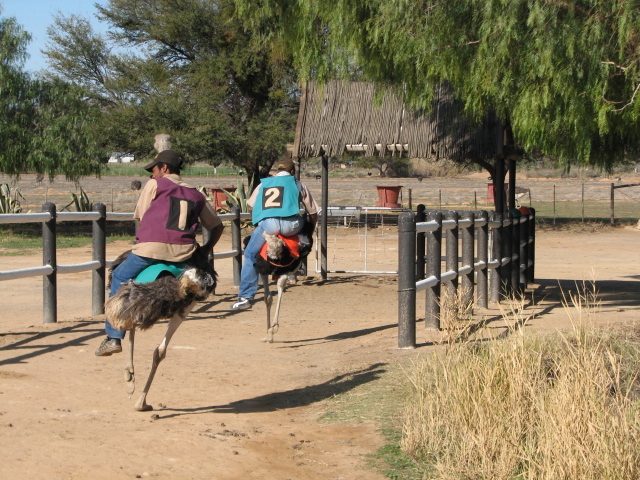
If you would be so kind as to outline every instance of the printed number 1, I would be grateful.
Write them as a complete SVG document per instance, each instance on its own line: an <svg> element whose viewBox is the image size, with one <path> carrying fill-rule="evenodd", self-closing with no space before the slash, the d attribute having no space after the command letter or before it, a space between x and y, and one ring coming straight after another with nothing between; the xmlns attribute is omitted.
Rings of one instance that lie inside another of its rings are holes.
<svg viewBox="0 0 640 480"><path fill-rule="evenodd" d="M263 205L263 209L276 208L282 207L283 195L283 187L272 187L266 189L264 193Z"/></svg>

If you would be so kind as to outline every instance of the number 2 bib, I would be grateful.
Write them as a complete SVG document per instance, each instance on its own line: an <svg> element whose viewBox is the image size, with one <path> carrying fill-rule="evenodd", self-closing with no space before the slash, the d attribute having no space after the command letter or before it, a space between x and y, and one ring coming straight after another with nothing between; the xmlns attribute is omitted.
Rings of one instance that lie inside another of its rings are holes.
<svg viewBox="0 0 640 480"><path fill-rule="evenodd" d="M296 215L300 213L300 194L294 177L290 175L282 175L262 179L260 190L252 211L252 223L255 225L264 218L285 217Z"/></svg>

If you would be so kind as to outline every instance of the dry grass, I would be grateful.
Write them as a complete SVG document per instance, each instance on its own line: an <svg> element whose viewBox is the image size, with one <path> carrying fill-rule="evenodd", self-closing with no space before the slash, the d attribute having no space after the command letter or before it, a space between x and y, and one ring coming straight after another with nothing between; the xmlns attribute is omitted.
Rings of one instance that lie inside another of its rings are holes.
<svg viewBox="0 0 640 480"><path fill-rule="evenodd" d="M596 291L584 285L579 294L565 299L565 307L574 324L573 332L544 335L514 327L510 336L502 340L449 342L444 350L416 362L412 381L414 389L406 413L403 429L402 448L422 465L429 478L456 479L640 479L640 451L637 447L640 436L640 404L636 382L640 356L637 344L590 326L597 309ZM521 318L507 318L507 325L522 325ZM516 305L510 309L522 316L521 306Z"/></svg>

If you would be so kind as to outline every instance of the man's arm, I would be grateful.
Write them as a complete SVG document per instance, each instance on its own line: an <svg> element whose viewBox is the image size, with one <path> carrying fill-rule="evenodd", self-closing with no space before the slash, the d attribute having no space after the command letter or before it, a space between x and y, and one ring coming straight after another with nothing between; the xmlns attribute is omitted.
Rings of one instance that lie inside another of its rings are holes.
<svg viewBox="0 0 640 480"><path fill-rule="evenodd" d="M136 205L133 218L140 221L150 206L152 202L156 195L157 189L157 181L154 179L150 179L145 186L142 191Z"/></svg>
<svg viewBox="0 0 640 480"><path fill-rule="evenodd" d="M313 228L314 231L317 223L318 218L318 214L316 213L312 214L309 214L309 216L310 222Z"/></svg>
<svg viewBox="0 0 640 480"><path fill-rule="evenodd" d="M208 231L209 237L207 241L203 247L204 252L208 255L212 252L214 247L220 239L224 229L222 222Z"/></svg>

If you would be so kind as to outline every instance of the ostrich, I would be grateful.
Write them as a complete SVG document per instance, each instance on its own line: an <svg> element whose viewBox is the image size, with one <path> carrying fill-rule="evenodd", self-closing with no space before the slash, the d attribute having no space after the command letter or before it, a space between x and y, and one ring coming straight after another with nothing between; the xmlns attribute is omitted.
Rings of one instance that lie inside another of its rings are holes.
<svg viewBox="0 0 640 480"><path fill-rule="evenodd" d="M162 272L156 280L146 283L131 281L123 285L118 292L106 301L105 310L111 324L119 330L129 330L129 358L124 373L128 393L131 397L135 390L135 376L133 363L134 343L136 327L145 331L162 319L168 319L168 327L162 342L154 349L152 366L146 383L142 393L134 407L136 411L148 411L154 408L146 403L146 397L160 362L165 358L169 342L176 331L198 301L204 301L215 289L217 276L204 250L199 246L192 257L185 263L183 273L177 278L167 271ZM130 253L126 252L114 261L111 271ZM147 268L154 268L157 264Z"/></svg>
<svg viewBox="0 0 640 480"><path fill-rule="evenodd" d="M263 234L266 242L261 252L257 257L255 267L261 278L264 289L264 298L267 316L267 336L261 340L272 344L274 335L279 329L279 313L283 294L289 281L289 276L294 274L311 251L313 242L313 225L307 222L299 234L289 237L278 235ZM276 308L273 323L271 319L271 311L273 299L269 286L271 278L276 281L277 294ZM246 246L250 237L246 237L244 241Z"/></svg>

